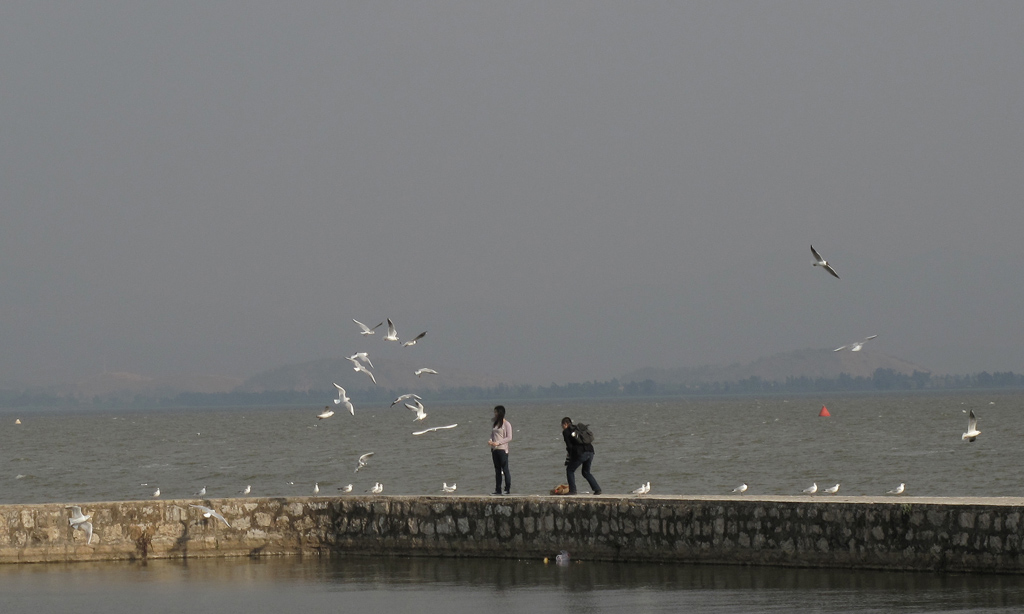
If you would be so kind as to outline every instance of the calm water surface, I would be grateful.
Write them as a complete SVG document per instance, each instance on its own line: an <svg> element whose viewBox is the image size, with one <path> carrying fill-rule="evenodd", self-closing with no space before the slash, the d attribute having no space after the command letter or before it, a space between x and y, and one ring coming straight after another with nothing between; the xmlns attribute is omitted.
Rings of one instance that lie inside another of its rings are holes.
<svg viewBox="0 0 1024 614"><path fill-rule="evenodd" d="M144 564L29 565L0 567L0 593L4 611L12 614L63 611L126 614L192 611L254 612L330 611L447 613L452 612L601 612L878 612L1009 612L1024 609L1024 579L1014 576L942 575L919 573L851 572L708 566L592 563L576 563L564 568L531 561L339 557L313 560L295 557L253 560L159 561Z"/></svg>
<svg viewBox="0 0 1024 614"><path fill-rule="evenodd" d="M510 456L516 494L544 493L565 479L559 420L564 414L592 425L597 436L594 472L606 493L627 493L644 481L652 481L652 494L724 494L743 481L751 494L797 494L813 481L821 486L841 483L841 495L879 495L904 481L909 496L1019 496L1024 494L1020 445L1024 438L1024 393L902 396L882 395L829 398L767 398L507 404L515 435ZM357 406L356 415L340 414L318 422L316 407L106 411L102 410L0 412L0 502L9 503L147 499L158 485L164 498L188 498L205 485L209 497L230 497L251 483L253 496L310 495L315 481L326 495L351 482L362 493L378 480L385 485L384 494L438 494L443 482L459 484L458 494L481 494L493 491L493 470L487 445L492 412L489 406L431 404L427 398L428 419L416 423L407 409ZM974 444L961 441L970 408L977 413L982 434ZM413 437L412 431L454 423L456 428ZM373 451L370 466L354 474L357 456ZM822 404L828 405L831 418L817 417Z"/></svg>

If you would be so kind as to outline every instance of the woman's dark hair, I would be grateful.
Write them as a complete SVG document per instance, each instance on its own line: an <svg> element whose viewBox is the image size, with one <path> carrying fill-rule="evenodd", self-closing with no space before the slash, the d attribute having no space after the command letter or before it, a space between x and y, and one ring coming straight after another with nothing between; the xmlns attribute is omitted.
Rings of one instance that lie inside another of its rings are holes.
<svg viewBox="0 0 1024 614"><path fill-rule="evenodd" d="M568 417L564 417L561 422L562 425L572 425L572 420Z"/></svg>
<svg viewBox="0 0 1024 614"><path fill-rule="evenodd" d="M494 409L496 415L493 424L495 428L499 426L503 423L506 411L504 405L497 405Z"/></svg>

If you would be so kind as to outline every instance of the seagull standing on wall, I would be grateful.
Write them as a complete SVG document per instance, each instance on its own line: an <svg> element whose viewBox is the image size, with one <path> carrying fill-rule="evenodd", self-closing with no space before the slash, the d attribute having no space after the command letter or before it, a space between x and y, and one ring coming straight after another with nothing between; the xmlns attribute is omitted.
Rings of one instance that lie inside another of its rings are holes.
<svg viewBox="0 0 1024 614"><path fill-rule="evenodd" d="M836 272L828 262L819 255L812 245L811 248L812 253L815 259L813 266L820 266L825 270L838 279L839 277Z"/></svg>

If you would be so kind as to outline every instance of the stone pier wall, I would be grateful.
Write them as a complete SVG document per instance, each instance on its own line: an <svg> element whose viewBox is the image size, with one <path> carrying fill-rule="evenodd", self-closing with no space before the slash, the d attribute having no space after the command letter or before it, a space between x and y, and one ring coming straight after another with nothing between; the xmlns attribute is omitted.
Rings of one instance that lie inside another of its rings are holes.
<svg viewBox="0 0 1024 614"><path fill-rule="evenodd" d="M577 559L827 567L1024 573L1024 499L971 499L820 497L578 497L358 496L352 497L244 498L201 501L223 513L231 527L188 506L198 500L169 500L87 503L80 505L95 526L92 544L87 545L84 532L72 530L64 504L0 505L0 563L346 553L439 556L542 558L566 549Z"/></svg>

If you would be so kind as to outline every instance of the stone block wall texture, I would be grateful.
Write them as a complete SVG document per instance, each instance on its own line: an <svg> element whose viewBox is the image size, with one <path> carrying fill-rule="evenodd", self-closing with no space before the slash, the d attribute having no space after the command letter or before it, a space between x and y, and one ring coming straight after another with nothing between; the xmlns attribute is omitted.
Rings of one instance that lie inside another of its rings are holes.
<svg viewBox="0 0 1024 614"><path fill-rule="evenodd" d="M1018 499L831 498L657 497L584 497L359 496L351 497L247 498L204 500L167 500L81 503L84 514L91 514L95 537L89 546L84 532L70 528L65 504L0 505L0 563L348 553L435 556L541 558L569 549L574 559L824 567L1024 573L1024 500ZM191 503L213 506L229 520L230 528L215 518L206 519Z"/></svg>

